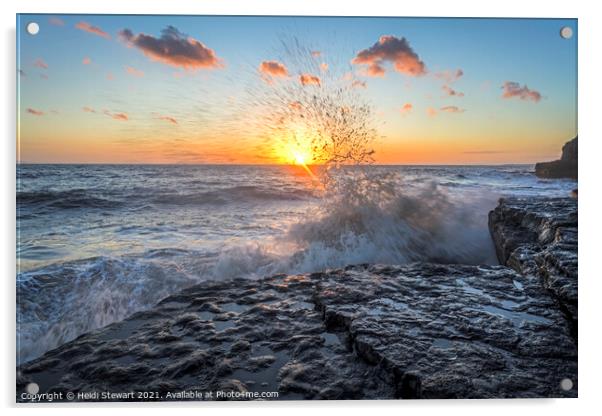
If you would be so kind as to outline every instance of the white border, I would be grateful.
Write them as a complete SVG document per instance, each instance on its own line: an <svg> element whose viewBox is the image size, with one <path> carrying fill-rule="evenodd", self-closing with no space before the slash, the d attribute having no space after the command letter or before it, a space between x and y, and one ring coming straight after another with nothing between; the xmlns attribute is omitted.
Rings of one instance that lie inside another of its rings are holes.
<svg viewBox="0 0 602 416"><path fill-rule="evenodd" d="M4 128L0 187L2 191L1 229L3 233L0 262L5 272L1 278L3 285L2 365L0 383L1 404L10 410L28 413L36 411L46 414L81 414L130 413L141 404L116 404L76 406L20 406L17 410L14 405L15 297L15 80L15 14L19 12L42 13L207 14L394 16L514 17L574 17L579 19L579 92L580 178L579 182L580 248L579 257L580 267L579 400L529 400L382 402L362 401L349 402L227 403L168 403L144 405L144 413L154 414L192 412L239 414L272 414L303 415L316 412L343 412L353 415L365 414L374 408L378 414L398 413L462 415L472 414L503 415L532 412L549 415L586 414L600 408L598 397L602 372L600 366L600 317L601 277L597 274L600 240L600 166L602 159L599 94L602 69L600 59L602 23L594 1L560 1L530 2L523 0L507 0L496 2L461 0L442 1L328 0L95 0L82 1L5 0L0 2L3 37L2 72L3 94L0 105Z"/></svg>

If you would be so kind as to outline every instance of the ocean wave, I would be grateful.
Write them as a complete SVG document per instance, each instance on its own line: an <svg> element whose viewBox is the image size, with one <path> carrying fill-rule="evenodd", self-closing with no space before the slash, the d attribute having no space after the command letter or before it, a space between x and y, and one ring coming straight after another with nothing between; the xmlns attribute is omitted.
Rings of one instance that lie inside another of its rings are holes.
<svg viewBox="0 0 602 416"><path fill-rule="evenodd" d="M25 362L69 341L84 333L122 319L137 311L147 309L168 295L197 282L203 274L201 269L186 269L187 261L182 259L182 254L190 254L171 250L155 251L142 256L125 256L120 258L100 257L56 264L33 271L21 273L17 280L17 362Z"/></svg>
<svg viewBox="0 0 602 416"><path fill-rule="evenodd" d="M290 274L316 271L362 263L379 263L400 264L418 261L476 264L497 262L487 226L487 213L496 204L496 196L467 191L455 192L432 183L410 184L396 177L353 178L339 183L336 190L290 225L285 233L258 239L224 241L222 247L211 252L168 248L155 249L139 254L114 257L101 257L61 263L22 273L18 277L18 360L27 361L84 333L122 319L135 312L150 308L164 297L205 279L254 278L280 273ZM242 192L256 192L255 188L245 188Z"/></svg>
<svg viewBox="0 0 602 416"><path fill-rule="evenodd" d="M305 218L292 225L285 235L260 242L253 242L229 248L221 253L213 270L214 277L257 277L264 274L309 272L361 263L378 263L401 264L419 261L472 264L498 264L487 226L487 214L496 204L497 196L467 191L456 194L448 192L432 182L410 190L400 183L378 184L370 183L371 191L365 194L365 189L355 194L337 198L318 208L310 210Z"/></svg>
<svg viewBox="0 0 602 416"><path fill-rule="evenodd" d="M16 198L17 206L21 208L25 208L33 206L60 209L98 208L113 208L123 205L121 201L106 198L91 194L89 191L82 189L73 189L64 191L43 191L27 192L25 191L17 192Z"/></svg>
<svg viewBox="0 0 602 416"><path fill-rule="evenodd" d="M249 185L247 186L237 186L199 192L180 193L174 192L158 194L151 199L152 203L156 204L177 205L218 205L272 201L280 201L303 200L313 197L314 193L310 190L290 187L288 188L266 187Z"/></svg>
<svg viewBox="0 0 602 416"><path fill-rule="evenodd" d="M217 206L234 204L259 203L273 201L292 201L309 199L315 196L312 190L289 187L236 186L202 191L192 191L188 188L187 192L182 192L151 189L137 189L129 191L112 190L111 192L93 191L82 189L76 189L61 191L38 191L32 192L24 191L18 192L16 196L17 206L22 210L33 209L54 210L93 209L113 209L125 207L138 211L141 206L151 210L153 206L197 206L212 205Z"/></svg>

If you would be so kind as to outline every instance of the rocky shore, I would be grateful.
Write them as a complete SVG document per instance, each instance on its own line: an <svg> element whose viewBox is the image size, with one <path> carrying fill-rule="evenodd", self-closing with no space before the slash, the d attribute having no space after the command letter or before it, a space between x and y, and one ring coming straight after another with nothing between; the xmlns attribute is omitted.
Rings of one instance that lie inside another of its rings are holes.
<svg viewBox="0 0 602 416"><path fill-rule="evenodd" d="M488 218L501 266L446 265L426 263L403 265L360 265L310 274L273 276L258 280L208 281L163 299L156 307L80 337L17 368L17 401L28 401L23 395L29 383L37 383L41 392L156 392L149 400L187 399L174 393L190 390L230 393L229 398L251 399L254 392L278 392L278 399L359 399L577 397L577 201L569 198L555 199L504 199ZM561 380L572 381L572 389L561 389Z"/></svg>
<svg viewBox="0 0 602 416"><path fill-rule="evenodd" d="M577 200L572 198L540 198L527 200L515 199L502 200L496 209L489 213L489 227L493 238L500 263L508 266L527 276L535 276L557 302L571 324L576 340L577 336L578 274L578 229Z"/></svg>

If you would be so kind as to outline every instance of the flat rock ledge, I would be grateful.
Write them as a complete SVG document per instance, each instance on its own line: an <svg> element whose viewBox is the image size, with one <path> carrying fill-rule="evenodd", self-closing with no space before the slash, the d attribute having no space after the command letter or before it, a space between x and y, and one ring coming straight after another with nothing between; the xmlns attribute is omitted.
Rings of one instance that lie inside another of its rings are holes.
<svg viewBox="0 0 602 416"><path fill-rule="evenodd" d="M17 368L17 401L27 401L21 396L28 384L35 381L43 392L145 391L158 392L158 400L179 399L172 394L184 390L232 392L246 400L248 392L278 391L278 399L333 399L577 397L577 348L568 322L553 296L541 284L540 279L504 266L471 266L418 263L403 266L361 265L311 274L273 276L258 280L208 281L164 299L156 307L82 336ZM571 379L573 388L565 392L560 386L563 379Z"/></svg>
<svg viewBox="0 0 602 416"><path fill-rule="evenodd" d="M578 305L578 227L577 200L572 198L533 198L527 199L510 198L501 200L499 204L489 215L489 226L500 263L511 267L523 275L537 277L557 302L569 321L574 338L577 339Z"/></svg>

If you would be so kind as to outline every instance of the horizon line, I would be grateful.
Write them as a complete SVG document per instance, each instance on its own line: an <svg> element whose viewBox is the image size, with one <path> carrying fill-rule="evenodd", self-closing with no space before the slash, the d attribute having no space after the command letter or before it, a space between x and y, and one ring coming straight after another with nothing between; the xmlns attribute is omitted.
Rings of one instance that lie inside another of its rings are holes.
<svg viewBox="0 0 602 416"><path fill-rule="evenodd" d="M112 162L21 162L17 161L15 165L93 165L138 166L285 166L292 167L301 166L296 164L270 163L189 163L180 163L176 162L170 163L119 162L116 163ZM507 163L383 163L361 164L357 165L351 164L342 166L521 166L534 165L539 162L526 163L516 162L509 162ZM322 166L325 164L308 164L305 166L317 167Z"/></svg>

